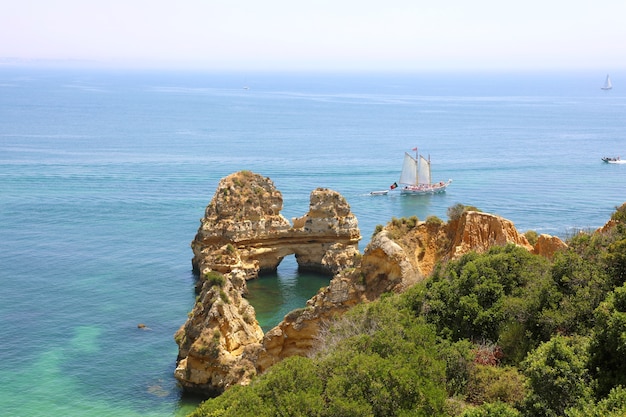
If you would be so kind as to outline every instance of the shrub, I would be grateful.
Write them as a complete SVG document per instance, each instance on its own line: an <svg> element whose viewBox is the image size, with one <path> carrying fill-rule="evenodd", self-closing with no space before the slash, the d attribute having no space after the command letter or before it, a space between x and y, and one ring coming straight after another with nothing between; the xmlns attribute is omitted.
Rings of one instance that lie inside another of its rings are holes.
<svg viewBox="0 0 626 417"><path fill-rule="evenodd" d="M605 262L608 274L613 285L620 286L626 282L626 238L624 238L611 243L608 247L603 257L603 261Z"/></svg>
<svg viewBox="0 0 626 417"><path fill-rule="evenodd" d="M446 213L450 221L455 221L459 219L463 213L465 209L464 205L460 203L456 203L455 205L451 206L447 209L447 213Z"/></svg>
<svg viewBox="0 0 626 417"><path fill-rule="evenodd" d="M400 228L402 225L402 220L397 218L394 216L393 218L392 216L391 225L398 228Z"/></svg>
<svg viewBox="0 0 626 417"><path fill-rule="evenodd" d="M463 213L467 211L476 211L480 212L481 210L474 206L466 206L460 203L456 203L455 205L451 206L447 209L447 215L450 221L454 221L459 220Z"/></svg>
<svg viewBox="0 0 626 417"><path fill-rule="evenodd" d="M500 327L511 319L530 323L527 327L536 332L542 327L532 320L538 316L533 310L542 307L531 299L544 291L541 287L549 277L549 264L547 260L533 255L524 249L511 244L504 247L493 247L485 254L468 253L457 261L450 262L442 268L436 268L431 278L427 283L427 293L422 309L428 321L436 325L441 335L456 340L465 338L475 341L498 341Z"/></svg>
<svg viewBox="0 0 626 417"><path fill-rule="evenodd" d="M611 389L619 385L626 386L626 283L622 287L615 289L595 311L595 319L596 323L593 337L590 344L590 367L598 381L598 392L600 396L608 394Z"/></svg>
<svg viewBox="0 0 626 417"><path fill-rule="evenodd" d="M536 231L532 230L528 230L524 235L528 241L531 245L535 245L538 239L538 234Z"/></svg>
<svg viewBox="0 0 626 417"><path fill-rule="evenodd" d="M446 389L450 397L465 397L467 393L467 386L470 376L470 371L473 365L472 343L467 340L462 340L452 343L447 340L441 340L439 347L439 357L446 362Z"/></svg>
<svg viewBox="0 0 626 417"><path fill-rule="evenodd" d="M418 217L416 216L412 216L408 218L405 223L408 228L410 229L414 228L418 225L419 221Z"/></svg>
<svg viewBox="0 0 626 417"><path fill-rule="evenodd" d="M616 211L612 214L611 219L622 223L626 223L626 203L619 207L616 207Z"/></svg>
<svg viewBox="0 0 626 417"><path fill-rule="evenodd" d="M493 403L486 403L478 407L474 407L466 409L461 415L460 417L522 417L519 411L507 404L499 402Z"/></svg>
<svg viewBox="0 0 626 417"><path fill-rule="evenodd" d="M439 226L443 224L443 219L442 221L439 217L432 215L430 216L428 216L425 221L426 225L431 226Z"/></svg>
<svg viewBox="0 0 626 417"><path fill-rule="evenodd" d="M220 273L216 271L210 271L205 274L204 278L208 282L210 286L214 286L223 287L225 283L225 277Z"/></svg>
<svg viewBox="0 0 626 417"><path fill-rule="evenodd" d="M515 367L500 367L485 365L474 365L471 369L467 387L467 399L470 403L479 405L484 403L503 402L515 406L521 403L525 395L524 378Z"/></svg>

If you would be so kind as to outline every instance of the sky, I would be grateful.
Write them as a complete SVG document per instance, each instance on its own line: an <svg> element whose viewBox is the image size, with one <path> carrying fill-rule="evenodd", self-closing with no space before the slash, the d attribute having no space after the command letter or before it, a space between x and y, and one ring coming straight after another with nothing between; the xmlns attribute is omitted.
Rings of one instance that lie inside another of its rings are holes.
<svg viewBox="0 0 626 417"><path fill-rule="evenodd" d="M220 70L369 71L504 70L528 70L595 69L605 72L626 69L626 0L516 0L308 0L0 0L0 63L61 61L108 66L133 67L165 67Z"/></svg>

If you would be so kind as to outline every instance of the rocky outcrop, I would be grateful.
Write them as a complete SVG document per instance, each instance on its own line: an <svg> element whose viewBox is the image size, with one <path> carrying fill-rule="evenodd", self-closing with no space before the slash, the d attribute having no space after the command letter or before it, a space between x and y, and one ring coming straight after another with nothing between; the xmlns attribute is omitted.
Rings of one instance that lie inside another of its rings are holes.
<svg viewBox="0 0 626 417"><path fill-rule="evenodd" d="M555 253L568 247L567 244L557 237L545 234L541 234L538 238L537 241L533 247L532 253L551 259L554 257Z"/></svg>
<svg viewBox="0 0 626 417"><path fill-rule="evenodd" d="M179 346L178 364L174 374L180 384L187 390L211 394L218 393L230 385L247 382L256 373L254 363L247 359L248 354L262 339L263 333L255 317L254 309L243 297L245 290L244 274L240 271L234 271L227 276L213 274L205 282L197 301L186 322L175 335L175 339Z"/></svg>
<svg viewBox="0 0 626 417"><path fill-rule="evenodd" d="M412 267L413 276L424 277L430 275L436 263L457 259L465 254L474 251L482 254L494 246L503 246L507 244L514 244L525 248L530 251L534 249L525 236L519 233L512 222L499 216L477 211L465 211L458 218L445 223L438 219L412 224L413 223L391 221L382 232L393 237L393 242L402 247L403 251ZM374 247L367 247L365 257L369 255L368 251L376 251ZM388 262L381 258L383 264Z"/></svg>
<svg viewBox="0 0 626 417"><path fill-rule="evenodd" d="M494 245L515 244L545 256L551 256L560 248L558 239L543 235L534 248L515 228L513 223L501 217L476 211L464 211L458 218L447 223L435 218L420 223L415 219L394 220L375 234L362 255L358 252L357 245L360 238L357 221L344 198L332 190L318 188L311 192L309 212L290 224L280 213L283 201L282 196L269 179L249 172L240 172L223 179L206 211L192 245L194 270L200 275L200 295L187 321L174 336L180 348L175 376L185 389L207 393L218 392L234 384L247 384L253 376L264 371L284 358L295 355L307 355L317 348L321 329L330 321L357 304L374 300L388 292L401 292L428 276L438 262L455 259L471 251L485 252ZM319 270L333 275L333 279L302 307L287 314L282 322L265 334L260 329L254 311L245 298L247 291L246 280L254 278L262 271L275 269L282 259L289 254L295 254L300 268Z"/></svg>
<svg viewBox="0 0 626 417"><path fill-rule="evenodd" d="M453 250L450 254L452 258L457 258L468 252L473 251L480 253L486 252L491 246L501 246L511 243L532 250L533 248L524 236L519 234L512 222L499 216L481 212L469 211L462 214L459 221L452 245Z"/></svg>
<svg viewBox="0 0 626 417"><path fill-rule="evenodd" d="M354 266L359 259L358 243L361 237L357 221L345 199L335 191L319 188L311 192L309 212L303 216L294 220L292 226L280 213L283 203L282 196L270 179L248 171L244 171L228 176L220 182L212 200L207 207L199 229L191 245L194 255L192 262L194 271L199 274L198 299L186 322L174 336L180 350L175 375L184 389L208 393L220 391L233 384L245 384L256 373L259 354L269 351L265 345L269 339L263 333L256 319L254 310L244 297L247 292L246 280L257 277L260 272L275 269L285 256L295 254L300 269L315 270L332 274Z"/></svg>

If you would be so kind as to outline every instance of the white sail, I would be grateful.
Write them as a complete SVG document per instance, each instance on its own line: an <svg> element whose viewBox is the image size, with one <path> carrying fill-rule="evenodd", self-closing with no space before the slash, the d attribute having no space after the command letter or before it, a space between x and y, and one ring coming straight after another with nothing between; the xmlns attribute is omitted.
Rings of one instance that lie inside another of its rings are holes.
<svg viewBox="0 0 626 417"><path fill-rule="evenodd" d="M418 177L417 176L417 162L412 156L405 152L402 170L399 182L402 184L412 185L416 185Z"/></svg>
<svg viewBox="0 0 626 417"><path fill-rule="evenodd" d="M418 170L418 184L431 184L431 175L430 162L421 155L420 156L420 160Z"/></svg>
<svg viewBox="0 0 626 417"><path fill-rule="evenodd" d="M604 90L608 90L612 89L612 83L609 75L607 74L605 82L603 86L603 87L600 88Z"/></svg>

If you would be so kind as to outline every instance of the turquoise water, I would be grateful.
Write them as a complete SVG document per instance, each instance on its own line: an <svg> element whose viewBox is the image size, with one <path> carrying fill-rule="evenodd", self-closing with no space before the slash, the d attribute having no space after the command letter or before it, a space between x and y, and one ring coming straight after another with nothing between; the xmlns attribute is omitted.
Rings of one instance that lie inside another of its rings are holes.
<svg viewBox="0 0 626 417"><path fill-rule="evenodd" d="M294 255L283 259L276 273L263 275L257 279L248 282L248 301L255 307L256 317L265 333L282 320L288 312L305 306L305 302L330 282L330 277L321 274L309 272L299 272Z"/></svg>
<svg viewBox="0 0 626 417"><path fill-rule="evenodd" d="M599 90L605 74L445 75L349 75L225 74L44 70L5 68L0 70L0 326L0 411L7 416L181 416L198 401L181 394L172 376L178 351L172 335L185 321L195 299L190 244L220 178L244 168L270 177L284 196L284 214L289 220L307 212L310 190L320 186L335 189L345 196L359 220L365 247L376 225L385 223L394 216L445 217L446 208L459 201L511 219L519 229L565 236L580 228L600 227L626 198L626 165L602 164L601 156L626 155L626 94L618 87L626 75L612 74L615 88L608 93ZM293 259L286 259L275 276L266 276L251 284L250 296L266 329L328 282L328 277L298 275ZM434 180L454 179L447 193L430 197L370 196L369 191L384 189L398 179L403 152L417 146L432 157ZM142 322L149 330L136 328Z"/></svg>

